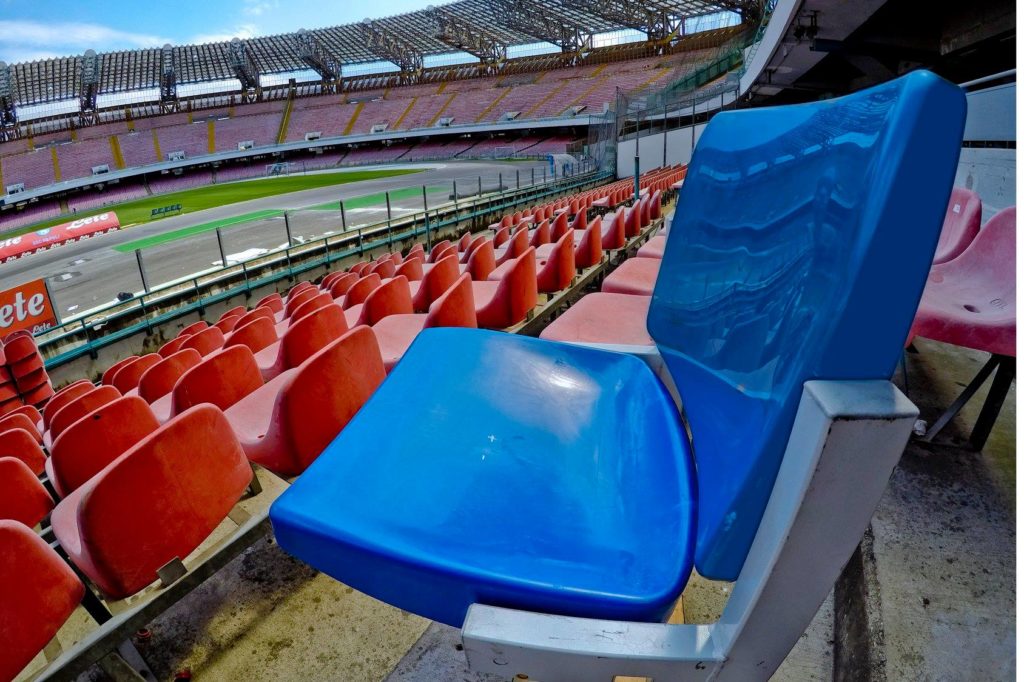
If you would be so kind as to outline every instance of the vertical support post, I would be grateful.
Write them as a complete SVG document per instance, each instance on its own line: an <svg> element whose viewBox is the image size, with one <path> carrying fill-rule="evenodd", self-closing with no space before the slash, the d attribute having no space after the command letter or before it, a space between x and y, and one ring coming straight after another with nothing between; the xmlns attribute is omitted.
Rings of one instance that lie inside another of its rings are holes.
<svg viewBox="0 0 1024 682"><path fill-rule="evenodd" d="M287 242L287 248L290 248L293 242L288 213L286 210L284 213L284 222L286 234Z"/></svg>
<svg viewBox="0 0 1024 682"><path fill-rule="evenodd" d="M390 196L390 190L385 192L387 216L387 232L389 249L391 246L392 234L392 210Z"/></svg>
<svg viewBox="0 0 1024 682"><path fill-rule="evenodd" d="M482 188L482 177L478 175L478 196L482 196L483 191Z"/></svg>
<svg viewBox="0 0 1024 682"><path fill-rule="evenodd" d="M504 196L503 179L503 175L499 171L498 178L498 188L499 196L503 198Z"/></svg>
<svg viewBox="0 0 1024 682"><path fill-rule="evenodd" d="M453 179L453 193L452 195L454 204L454 208L457 215L458 209L458 195L457 180Z"/></svg>
<svg viewBox="0 0 1024 682"><path fill-rule="evenodd" d="M667 135L668 131L667 126L667 103L663 109L663 162L662 166L667 168Z"/></svg>
<svg viewBox="0 0 1024 682"><path fill-rule="evenodd" d="M639 110L636 115L635 130L635 144L634 167L634 200L639 200L640 192L640 165L639 142L640 116Z"/></svg>
<svg viewBox="0 0 1024 682"><path fill-rule="evenodd" d="M536 167L531 167L531 186L535 185L536 184L535 173Z"/></svg>
<svg viewBox="0 0 1024 682"><path fill-rule="evenodd" d="M217 240L218 247L221 258L222 268L227 268L227 262L225 250L222 237L221 231L218 227L215 231L215 235Z"/></svg>
<svg viewBox="0 0 1024 682"><path fill-rule="evenodd" d="M691 92L691 152L690 156L692 161L693 151L695 147L695 129L696 107L696 86L695 84Z"/></svg>
<svg viewBox="0 0 1024 682"><path fill-rule="evenodd" d="M542 184L546 184L547 182L546 172L547 170L546 166L542 168Z"/></svg>
<svg viewBox="0 0 1024 682"><path fill-rule="evenodd" d="M136 249L135 252L138 268L143 285L145 293L150 293L150 288L146 272L143 261L142 253L140 249Z"/></svg>
<svg viewBox="0 0 1024 682"><path fill-rule="evenodd" d="M342 227L342 231L345 232L347 231L347 220L343 200L339 200L340 213L341 217Z"/></svg>
<svg viewBox="0 0 1024 682"><path fill-rule="evenodd" d="M430 224L429 219L429 210L427 198L427 190L425 184L422 187L424 214L424 219L426 239L426 246L428 253L431 248Z"/></svg>
<svg viewBox="0 0 1024 682"><path fill-rule="evenodd" d="M520 181L520 173L519 169L516 169L516 190L520 189L521 186Z"/></svg>

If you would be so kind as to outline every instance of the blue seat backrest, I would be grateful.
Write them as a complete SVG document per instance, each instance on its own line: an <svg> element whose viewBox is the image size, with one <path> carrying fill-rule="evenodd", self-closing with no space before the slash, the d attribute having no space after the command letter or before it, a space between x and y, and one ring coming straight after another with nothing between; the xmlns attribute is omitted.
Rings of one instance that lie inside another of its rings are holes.
<svg viewBox="0 0 1024 682"><path fill-rule="evenodd" d="M763 515L790 433L804 382L811 380L890 379L900 356L922 292L942 224L958 161L966 110L965 96L959 88L926 71L919 71L879 86L831 101L717 114L702 134L680 196L648 318L648 327L679 389L691 429L698 475L697 569L709 578L735 581Z"/></svg>

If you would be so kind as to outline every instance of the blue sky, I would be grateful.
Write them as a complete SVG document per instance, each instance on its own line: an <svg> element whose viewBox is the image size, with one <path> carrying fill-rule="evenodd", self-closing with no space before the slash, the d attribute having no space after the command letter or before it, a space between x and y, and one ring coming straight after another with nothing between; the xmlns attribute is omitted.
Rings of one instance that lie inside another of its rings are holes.
<svg viewBox="0 0 1024 682"><path fill-rule="evenodd" d="M97 2L59 0L0 0L0 60L13 63L52 57L80 54L91 48L101 52L174 44L201 43L273 34L360 21L368 16L374 18L421 9L430 4L444 4L444 0L388 0L370 3L335 0L103 0Z"/></svg>

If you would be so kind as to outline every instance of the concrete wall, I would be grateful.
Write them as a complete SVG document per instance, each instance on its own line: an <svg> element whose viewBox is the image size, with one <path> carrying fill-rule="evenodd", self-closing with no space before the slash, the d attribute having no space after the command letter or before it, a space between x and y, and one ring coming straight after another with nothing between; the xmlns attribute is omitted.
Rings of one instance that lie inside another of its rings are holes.
<svg viewBox="0 0 1024 682"><path fill-rule="evenodd" d="M706 124L697 124L694 130L688 127L668 131L667 141L664 133L639 138L640 160L640 173L662 166L667 153L667 162L663 165L672 165L678 163L689 163L693 144L698 140ZM617 176L621 178L632 177L636 142L633 138L618 143L617 160Z"/></svg>

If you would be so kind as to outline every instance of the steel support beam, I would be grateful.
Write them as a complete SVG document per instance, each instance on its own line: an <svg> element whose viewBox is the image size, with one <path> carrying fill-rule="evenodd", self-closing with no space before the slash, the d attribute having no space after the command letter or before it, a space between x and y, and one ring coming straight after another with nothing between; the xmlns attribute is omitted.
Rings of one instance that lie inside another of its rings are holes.
<svg viewBox="0 0 1024 682"><path fill-rule="evenodd" d="M96 97L98 93L100 74L100 61L99 56L94 50L88 49L83 56L82 67L79 76L79 93L80 119L85 124L95 122Z"/></svg>
<svg viewBox="0 0 1024 682"><path fill-rule="evenodd" d="M5 139L4 131L17 125L17 118L14 101L14 92L13 75L9 66L4 62L0 61L0 140Z"/></svg>
<svg viewBox="0 0 1024 682"><path fill-rule="evenodd" d="M548 5L532 0L491 0L492 11L502 24L526 34L559 46L563 52L582 54L593 50L593 34L583 27L552 10Z"/></svg>
<svg viewBox="0 0 1024 682"><path fill-rule="evenodd" d="M342 64L333 57L317 37L304 29L300 29L297 33L293 34L296 52L301 60L320 75L326 85L334 85L340 80L342 73Z"/></svg>
<svg viewBox="0 0 1024 682"><path fill-rule="evenodd" d="M402 70L402 78L408 82L417 80L423 68L423 54L410 44L378 22L365 20L358 25L364 38L367 49L383 59L395 63Z"/></svg>
<svg viewBox="0 0 1024 682"><path fill-rule="evenodd" d="M173 47L169 44L165 44L161 50L160 95L161 108L165 113L177 110L178 106L178 101L176 87L176 72Z"/></svg>
<svg viewBox="0 0 1024 682"><path fill-rule="evenodd" d="M243 93L250 99L254 99L258 95L260 86L258 69L245 43L235 37L228 45L228 52L229 62L242 85Z"/></svg>
<svg viewBox="0 0 1024 682"><path fill-rule="evenodd" d="M507 59L507 45L503 39L484 25L468 21L442 7L430 10L438 25L436 38L458 49L474 55L487 64L500 64Z"/></svg>

